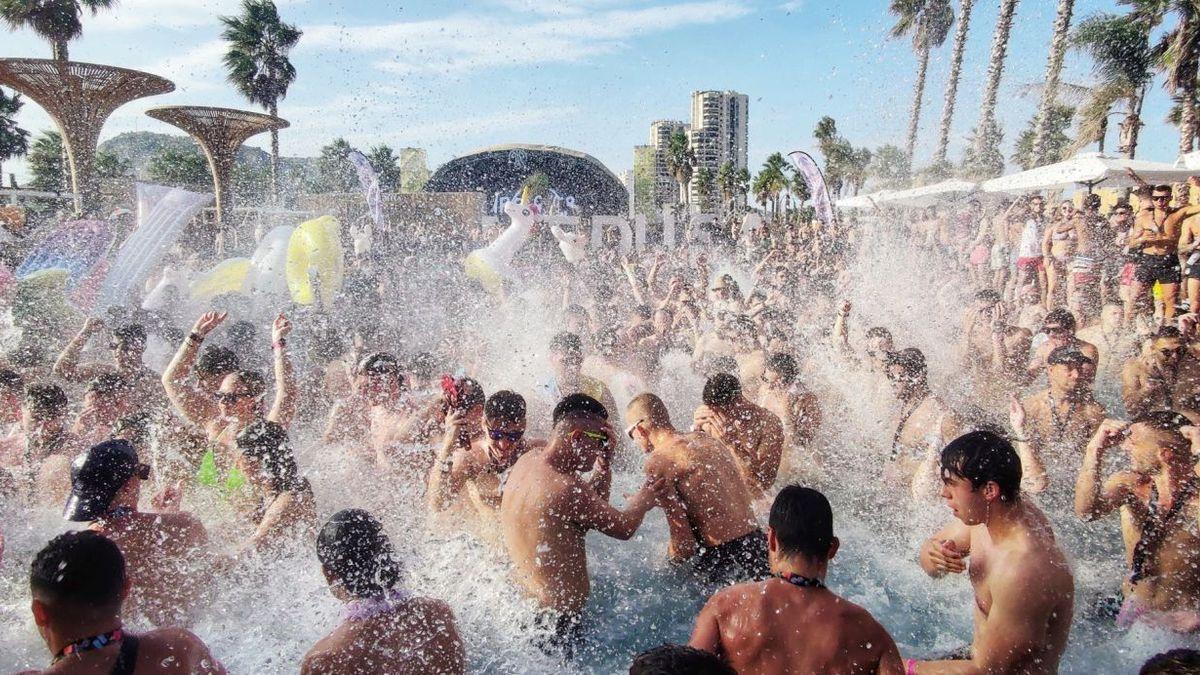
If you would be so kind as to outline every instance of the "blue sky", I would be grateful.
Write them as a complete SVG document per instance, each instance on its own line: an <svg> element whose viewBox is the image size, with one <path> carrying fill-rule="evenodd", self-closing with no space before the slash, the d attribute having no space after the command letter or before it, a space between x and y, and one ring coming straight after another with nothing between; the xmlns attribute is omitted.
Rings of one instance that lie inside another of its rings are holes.
<svg viewBox="0 0 1200 675"><path fill-rule="evenodd" d="M812 128L827 113L856 146L903 142L916 67L908 40L888 40L887 0L408 0L277 0L282 15L306 32L292 58L300 75L279 111L293 126L280 135L284 155L311 155L337 135L364 149L376 143L427 148L432 166L485 145L525 142L565 146L592 154L618 173L632 165L632 146L647 142L649 122L661 118L686 118L693 89L735 89L750 97L750 163L756 169L770 152L813 148ZM247 107L224 80L217 15L235 13L240 0L121 0L115 10L85 19L84 37L72 44L72 59L145 69L176 81L176 92L131 103L111 117L101 139L129 130L175 131L142 113L149 107L171 103ZM1020 95L1022 87L1043 78L1056 1L1022 0L1018 8L998 110L1008 146L1035 110L1036 98ZM976 1L952 138L951 159L957 159L976 119L999 0ZM1170 102L1158 81L1146 103L1139 157L1169 161L1175 158L1177 131L1162 121ZM927 163L935 138L949 64L950 40L931 63L916 164ZM28 31L0 32L0 56L49 56L49 47ZM1064 81L1087 84L1091 67L1084 55L1069 54ZM52 127L49 118L30 101L18 121L31 132ZM1115 0L1076 0L1075 20L1115 8ZM24 167L18 160L3 167L22 176Z"/></svg>

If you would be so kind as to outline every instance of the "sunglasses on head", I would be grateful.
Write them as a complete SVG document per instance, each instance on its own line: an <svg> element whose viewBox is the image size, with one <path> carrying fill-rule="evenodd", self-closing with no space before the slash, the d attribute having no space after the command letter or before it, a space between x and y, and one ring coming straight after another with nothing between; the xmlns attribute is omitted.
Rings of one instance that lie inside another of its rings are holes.
<svg viewBox="0 0 1200 675"><path fill-rule="evenodd" d="M511 432L506 432L492 429L488 429L489 438L494 441L506 440L512 442L517 442L523 437L524 433L523 431Z"/></svg>

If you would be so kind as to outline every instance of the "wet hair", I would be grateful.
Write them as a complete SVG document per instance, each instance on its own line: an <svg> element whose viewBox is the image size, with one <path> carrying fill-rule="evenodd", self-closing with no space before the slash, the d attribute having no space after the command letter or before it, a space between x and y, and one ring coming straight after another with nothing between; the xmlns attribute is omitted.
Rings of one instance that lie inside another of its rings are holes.
<svg viewBox="0 0 1200 675"><path fill-rule="evenodd" d="M210 346L201 353L196 363L195 369L198 374L203 376L224 375L237 370L240 364L238 357L232 350L224 347Z"/></svg>
<svg viewBox="0 0 1200 675"><path fill-rule="evenodd" d="M471 378L463 377L455 380L455 384L458 396L457 401L457 407L461 410L468 410L477 406L483 406L485 403L485 393L480 383Z"/></svg>
<svg viewBox="0 0 1200 675"><path fill-rule="evenodd" d="M608 420L608 412L600 402L590 396L580 393L575 393L562 398L552 411L552 427L556 427L566 417L580 415L593 416Z"/></svg>
<svg viewBox="0 0 1200 675"><path fill-rule="evenodd" d="M34 368L45 364L47 360L46 350L40 345L35 344L31 342L23 342L6 353L6 358L12 366L23 369L30 368Z"/></svg>
<svg viewBox="0 0 1200 675"><path fill-rule="evenodd" d="M1182 339L1182 334L1176 326L1168 325L1162 325L1152 335L1150 339L1152 340L1163 339Z"/></svg>
<svg viewBox="0 0 1200 675"><path fill-rule="evenodd" d="M736 373L739 369L736 359L732 356L726 355L722 355L711 358L707 370L710 375L714 375L720 373Z"/></svg>
<svg viewBox="0 0 1200 675"><path fill-rule="evenodd" d="M736 675L736 671L713 653L684 645L665 644L642 652L636 655L628 671L630 675Z"/></svg>
<svg viewBox="0 0 1200 675"><path fill-rule="evenodd" d="M484 416L486 420L507 423L518 423L525 420L527 412L525 399L519 394L508 390L502 390L494 393L487 399L484 405Z"/></svg>
<svg viewBox="0 0 1200 675"><path fill-rule="evenodd" d="M436 374L437 370L437 362L435 356L430 352L424 351L414 354L408 361L408 370L416 378L422 380L428 380Z"/></svg>
<svg viewBox="0 0 1200 675"><path fill-rule="evenodd" d="M889 340L894 339L890 331L883 327L877 326L869 328L865 334L866 339L881 338Z"/></svg>
<svg viewBox="0 0 1200 675"><path fill-rule="evenodd" d="M51 606L86 611L115 610L119 608L127 578L125 560L117 545L99 533L89 530L62 534L52 539L37 553L30 567L30 587L33 596Z"/></svg>
<svg viewBox="0 0 1200 675"><path fill-rule="evenodd" d="M116 373L103 373L92 379L86 386L86 391L103 396L112 396L129 393L131 388L128 380L124 377Z"/></svg>
<svg viewBox="0 0 1200 675"><path fill-rule="evenodd" d="M1043 320L1043 326L1054 325L1060 325L1072 331L1076 328L1077 322L1075 317L1070 310L1061 307L1050 311Z"/></svg>
<svg viewBox="0 0 1200 675"><path fill-rule="evenodd" d="M251 397L260 397L266 392L267 388L266 380L261 372L249 370L237 370L230 374L236 376L241 385Z"/></svg>
<svg viewBox="0 0 1200 675"><path fill-rule="evenodd" d="M775 352L770 355L764 364L766 369L778 373L783 384L789 385L793 383L798 375L799 369L798 365L794 357L789 354L781 352Z"/></svg>
<svg viewBox="0 0 1200 675"><path fill-rule="evenodd" d="M994 303L998 303L1002 301L1002 297L998 291L989 288L981 290L976 293L975 298L977 301Z"/></svg>
<svg viewBox="0 0 1200 675"><path fill-rule="evenodd" d="M227 342L237 346L247 346L254 342L258 331L255 325L251 322L243 320L235 322L228 328L227 335Z"/></svg>
<svg viewBox="0 0 1200 675"><path fill-rule="evenodd" d="M1154 185L1151 189L1151 193L1158 192L1166 192L1169 197L1172 193L1172 189L1170 185L1161 184L1159 185Z"/></svg>
<svg viewBox="0 0 1200 675"><path fill-rule="evenodd" d="M580 337L574 333L564 331L555 335L551 341L549 350L553 353L580 355L582 354L582 343Z"/></svg>
<svg viewBox="0 0 1200 675"><path fill-rule="evenodd" d="M1078 366L1086 364L1094 364L1093 360L1073 345L1054 348L1047 357L1047 366L1059 365Z"/></svg>
<svg viewBox="0 0 1200 675"><path fill-rule="evenodd" d="M289 443L286 430L278 423L258 418L245 427L236 437L237 448L244 456L261 462L269 476L273 492L277 494L307 488L307 481L300 477L298 466Z"/></svg>
<svg viewBox="0 0 1200 675"><path fill-rule="evenodd" d="M736 400L742 393L741 385L737 377L730 373L722 372L709 377L705 384L702 394L702 400L705 405L714 406L726 405Z"/></svg>
<svg viewBox="0 0 1200 675"><path fill-rule="evenodd" d="M1086 208L1088 207L1097 208L1102 204L1102 200L1099 194L1091 193L1085 195L1082 201L1082 205Z"/></svg>
<svg viewBox="0 0 1200 675"><path fill-rule="evenodd" d="M20 395L24 389L24 379L20 373L14 370L7 368L0 368L0 392Z"/></svg>
<svg viewBox="0 0 1200 675"><path fill-rule="evenodd" d="M124 348L144 348L147 340L147 334L145 328L139 324L126 324L115 329L112 333L114 342Z"/></svg>
<svg viewBox="0 0 1200 675"><path fill-rule="evenodd" d="M25 388L24 402L34 415L40 417L61 417L67 413L68 400L63 390L56 384L42 382L29 385Z"/></svg>
<svg viewBox="0 0 1200 675"><path fill-rule="evenodd" d="M1157 654L1146 661L1139 670L1139 675L1194 675L1200 672L1200 651L1183 648L1178 648Z"/></svg>
<svg viewBox="0 0 1200 675"><path fill-rule="evenodd" d="M1113 206L1110 212L1118 210L1124 210L1132 212L1132 206L1128 201L1124 199L1119 199Z"/></svg>
<svg viewBox="0 0 1200 675"><path fill-rule="evenodd" d="M378 596L395 587L400 582L401 570L391 543L379 522L369 512L359 509L345 509L334 514L324 525L318 535L316 545L318 558L327 576L334 578L352 597L369 597Z"/></svg>
<svg viewBox="0 0 1200 675"><path fill-rule="evenodd" d="M775 498L770 511L769 525L774 534L782 554L786 556L803 556L810 559L821 560L826 559L834 539L832 509L826 497L815 489L793 484L782 489Z"/></svg>
<svg viewBox="0 0 1200 675"><path fill-rule="evenodd" d="M398 360L392 355L386 352L374 352L363 357L359 362L356 369L359 373L366 374L392 374L399 375L400 369Z"/></svg>
<svg viewBox="0 0 1200 675"><path fill-rule="evenodd" d="M908 348L886 353L885 362L886 367L897 366L902 368L907 376L920 378L927 375L927 363L924 355L918 348Z"/></svg>
<svg viewBox="0 0 1200 675"><path fill-rule="evenodd" d="M1019 494L1022 477L1022 469L1019 457L1011 443L1000 435L987 431L972 431L957 438L944 447L941 453L941 470L943 477L954 476L967 480L974 490L994 481L1000 489L1001 497L1009 502L1015 500Z"/></svg>

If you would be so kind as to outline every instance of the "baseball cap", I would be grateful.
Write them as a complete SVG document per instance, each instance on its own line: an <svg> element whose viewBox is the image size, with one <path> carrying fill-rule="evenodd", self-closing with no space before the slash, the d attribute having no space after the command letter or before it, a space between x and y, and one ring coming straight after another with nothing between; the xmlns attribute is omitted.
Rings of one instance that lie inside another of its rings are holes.
<svg viewBox="0 0 1200 675"><path fill-rule="evenodd" d="M82 522L94 520L107 513L112 501L120 489L135 475L144 480L149 477L149 466L139 462L136 452L129 441L122 439L112 439L93 446L76 457L71 468L71 492L64 509L64 517L69 521Z"/></svg>

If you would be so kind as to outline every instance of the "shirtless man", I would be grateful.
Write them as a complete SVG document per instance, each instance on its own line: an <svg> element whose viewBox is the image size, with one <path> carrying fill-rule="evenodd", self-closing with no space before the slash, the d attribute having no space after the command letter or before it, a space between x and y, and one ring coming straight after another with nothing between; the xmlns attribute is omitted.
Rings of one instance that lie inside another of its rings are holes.
<svg viewBox="0 0 1200 675"><path fill-rule="evenodd" d="M597 400L608 410L616 410L613 396L606 385L601 381L582 373L584 357L582 343L578 335L564 332L556 334L550 344L550 355L549 360L552 377L538 386L538 397L548 409L569 394L581 393Z"/></svg>
<svg viewBox="0 0 1200 675"><path fill-rule="evenodd" d="M1029 381L1027 370L1032 335L1029 330L1008 323L1004 304L996 291L988 289L977 293L975 304L968 309L964 317L964 338L962 352L964 367L971 380L977 399L984 405L1006 399L1009 395L1020 392Z"/></svg>
<svg viewBox="0 0 1200 675"><path fill-rule="evenodd" d="M743 396L738 378L728 373L718 373L707 379L702 396L703 404L694 412L694 428L724 443L737 462L745 483L755 501L764 499L766 493L775 482L783 452L784 428L778 415L749 401Z"/></svg>
<svg viewBox="0 0 1200 675"><path fill-rule="evenodd" d="M1194 563L1200 540L1196 533L1200 512L1200 481L1195 472L1194 450L1200 443L1200 435L1186 417L1170 411L1155 411L1136 417L1131 424L1105 420L1089 443L1075 489L1076 515L1085 520L1097 520L1118 510L1130 573L1123 586L1124 602L1118 621L1123 627L1139 621L1178 632L1193 633L1200 631L1200 572ZM1118 445L1129 455L1129 468L1102 479L1105 452Z"/></svg>
<svg viewBox="0 0 1200 675"><path fill-rule="evenodd" d="M131 583L121 551L113 542L96 532L82 531L63 534L52 539L35 557L30 571L31 609L38 631L55 661L44 671L27 671L22 675L88 675L96 673L134 673L150 675L224 675L225 669L198 637L182 628L164 628L136 635L123 629L122 606Z"/></svg>
<svg viewBox="0 0 1200 675"><path fill-rule="evenodd" d="M398 588L402 572L394 550L380 523L365 510L347 509L334 514L321 530L317 540L317 555L332 594L345 604L342 623L331 633L316 643L305 656L301 668L302 675L356 675L362 673L393 673L399 675L452 675L465 673L465 652L452 610L446 603L432 598L416 597Z"/></svg>
<svg viewBox="0 0 1200 675"><path fill-rule="evenodd" d="M22 425L23 437L19 456L10 459L9 469L25 497L43 504L62 504L70 490L70 463L86 446L81 440L67 429L66 415L68 402L65 393L56 384L30 384L26 389L22 412Z"/></svg>
<svg viewBox="0 0 1200 675"><path fill-rule="evenodd" d="M1024 486L1029 492L1042 492L1048 489L1050 498L1059 498L1063 505L1070 501L1079 460L1084 446L1106 416L1105 408L1096 401L1085 374L1094 364L1081 351L1069 346L1056 348L1048 358L1048 388L1019 402L1014 398L1011 419L1017 450L1021 457Z"/></svg>
<svg viewBox="0 0 1200 675"><path fill-rule="evenodd" d="M905 671L897 647L888 632L864 609L841 598L824 585L829 563L841 544L833 533L833 515L828 500L819 492L793 484L780 491L771 508L768 535L771 572L776 578L732 586L715 594L700 611L689 645L718 655L738 672L764 675L798 673L878 673L888 675L900 675Z"/></svg>
<svg viewBox="0 0 1200 675"><path fill-rule="evenodd" d="M864 349L866 358L865 362L871 373L882 373L886 368L886 355L894 349L894 342L892 334L884 327L873 327L866 331ZM844 300L840 306L833 330L834 342L835 346L849 356L853 356L855 352L849 341L848 322L852 306L849 300Z"/></svg>
<svg viewBox="0 0 1200 675"><path fill-rule="evenodd" d="M1067 644L1073 612L1074 579L1045 514L1021 496L1021 463L1016 452L1006 440L988 432L976 431L957 438L943 449L941 459L943 484L942 495L957 519L923 544L919 564L933 578L968 571L975 597L974 642L962 660L907 661L907 672L928 675L943 673L1055 673Z"/></svg>
<svg viewBox="0 0 1200 675"><path fill-rule="evenodd" d="M165 408L166 402L158 375L143 363L147 337L144 327L137 324L124 325L113 330L109 347L113 352L114 364L79 364L81 353L90 339L104 328L104 323L99 318L89 318L77 336L70 341L53 366L53 374L68 382L88 382L103 374L118 374L125 378L131 388L134 407L140 410L145 409L156 412Z"/></svg>
<svg viewBox="0 0 1200 675"><path fill-rule="evenodd" d="M169 488L153 500L162 512L140 512L138 506L142 481L149 478L150 467L140 462L132 444L125 440L110 440L92 447L75 458L71 471L72 491L64 509L64 516L68 521L90 523L91 529L107 537L119 546L125 557L131 587L126 607L140 612L155 626L187 625L203 585L195 583L195 573L205 574L207 534L199 520L189 514L174 511L180 493Z"/></svg>
<svg viewBox="0 0 1200 675"><path fill-rule="evenodd" d="M453 411L447 416L445 440L436 452L434 465L429 472L427 498L433 512L443 512L458 504L465 494L486 534L498 533L498 514L508 473L518 459L532 447L543 447L545 442L526 439L526 406L524 398L515 392L502 390L487 398L478 415L474 412ZM461 515L461 509L455 509L456 515Z"/></svg>
<svg viewBox="0 0 1200 675"><path fill-rule="evenodd" d="M693 571L710 582L727 584L749 579L760 579L768 576L766 537L758 527L751 506L751 496L741 479L738 467L723 444L706 435L697 433L681 433L673 427L665 404L654 394L644 393L633 399L627 410L627 416L632 422L627 435L648 454L644 470L651 479L664 478L668 484L668 498L662 502L670 532L669 557L674 564L690 561Z"/></svg>
<svg viewBox="0 0 1200 675"><path fill-rule="evenodd" d="M1200 360L1190 354L1183 343L1180 331L1173 326L1161 326L1154 335L1147 340L1139 357L1128 361L1122 371L1122 398L1127 412L1130 416L1137 417L1154 410L1166 409L1179 410L1195 410L1200 392Z"/></svg>
<svg viewBox="0 0 1200 675"><path fill-rule="evenodd" d="M1142 206L1135 218L1126 243L1134 256L1135 270L1130 296L1126 301L1125 323L1130 326L1140 306L1143 314L1152 314L1153 302L1150 291L1156 282L1161 286L1163 317L1168 320L1174 317L1181 271L1178 256L1178 249L1180 238L1180 223L1189 213L1186 209L1172 209L1169 205L1172 193L1169 185L1159 185L1153 187L1150 197Z"/></svg>
<svg viewBox="0 0 1200 675"><path fill-rule="evenodd" d="M1126 361L1137 354L1138 348L1137 342L1131 334L1124 330L1122 323L1123 307L1116 303L1106 303L1101 308L1098 322L1086 328L1077 331L1076 335L1079 340L1096 346L1099 359L1097 365L1098 383L1119 381L1121 369Z"/></svg>
<svg viewBox="0 0 1200 675"><path fill-rule="evenodd" d="M116 373L104 373L91 380L85 389L82 408L72 428L72 432L86 443L92 444L108 438L117 420L135 411L131 399L130 385L124 377Z"/></svg>
<svg viewBox="0 0 1200 675"><path fill-rule="evenodd" d="M1061 347L1072 347L1083 353L1091 362L1092 369L1084 373L1089 383L1095 378L1095 365L1099 359L1099 353L1097 347L1080 339L1076 335L1077 322L1073 314L1065 308L1059 308L1049 312L1045 317L1041 332L1049 338L1035 350L1028 363L1028 374L1031 379L1036 379L1044 372L1050 352Z"/></svg>
<svg viewBox="0 0 1200 675"><path fill-rule="evenodd" d="M522 588L541 606L536 626L551 633L542 646L570 657L582 637L581 614L590 593L585 540L590 529L624 541L632 537L657 499L667 497L665 478L651 479L631 498L622 512L608 503L611 480L611 456L615 440L607 419L607 411L594 399L581 393L565 397L552 411L552 434L548 447L527 452L512 467L502 498L500 517L505 545ZM592 470L592 478L586 481L579 475Z"/></svg>
<svg viewBox="0 0 1200 675"><path fill-rule="evenodd" d="M784 442L784 451L781 459L779 473L787 475L796 470L801 474L811 478L820 474L823 459L812 442L823 421L821 404L816 395L798 380L799 366L792 354L775 352L767 359L761 378L762 385L759 391L758 405L775 414L783 422Z"/></svg>
<svg viewBox="0 0 1200 675"><path fill-rule="evenodd" d="M737 315L731 323L734 336L734 356L738 363L738 370L737 374L740 382L744 383L743 390L748 399L757 399L763 373L768 355L759 342L760 331L753 319L746 315Z"/></svg>
<svg viewBox="0 0 1200 675"><path fill-rule="evenodd" d="M938 454L946 439L955 437L962 426L947 405L929 389L925 357L918 349L910 348L889 353L886 374L900 405L894 429L890 452L890 465L887 472L893 478L911 486L913 495L920 498L931 497L936 493L936 477L938 469Z"/></svg>

